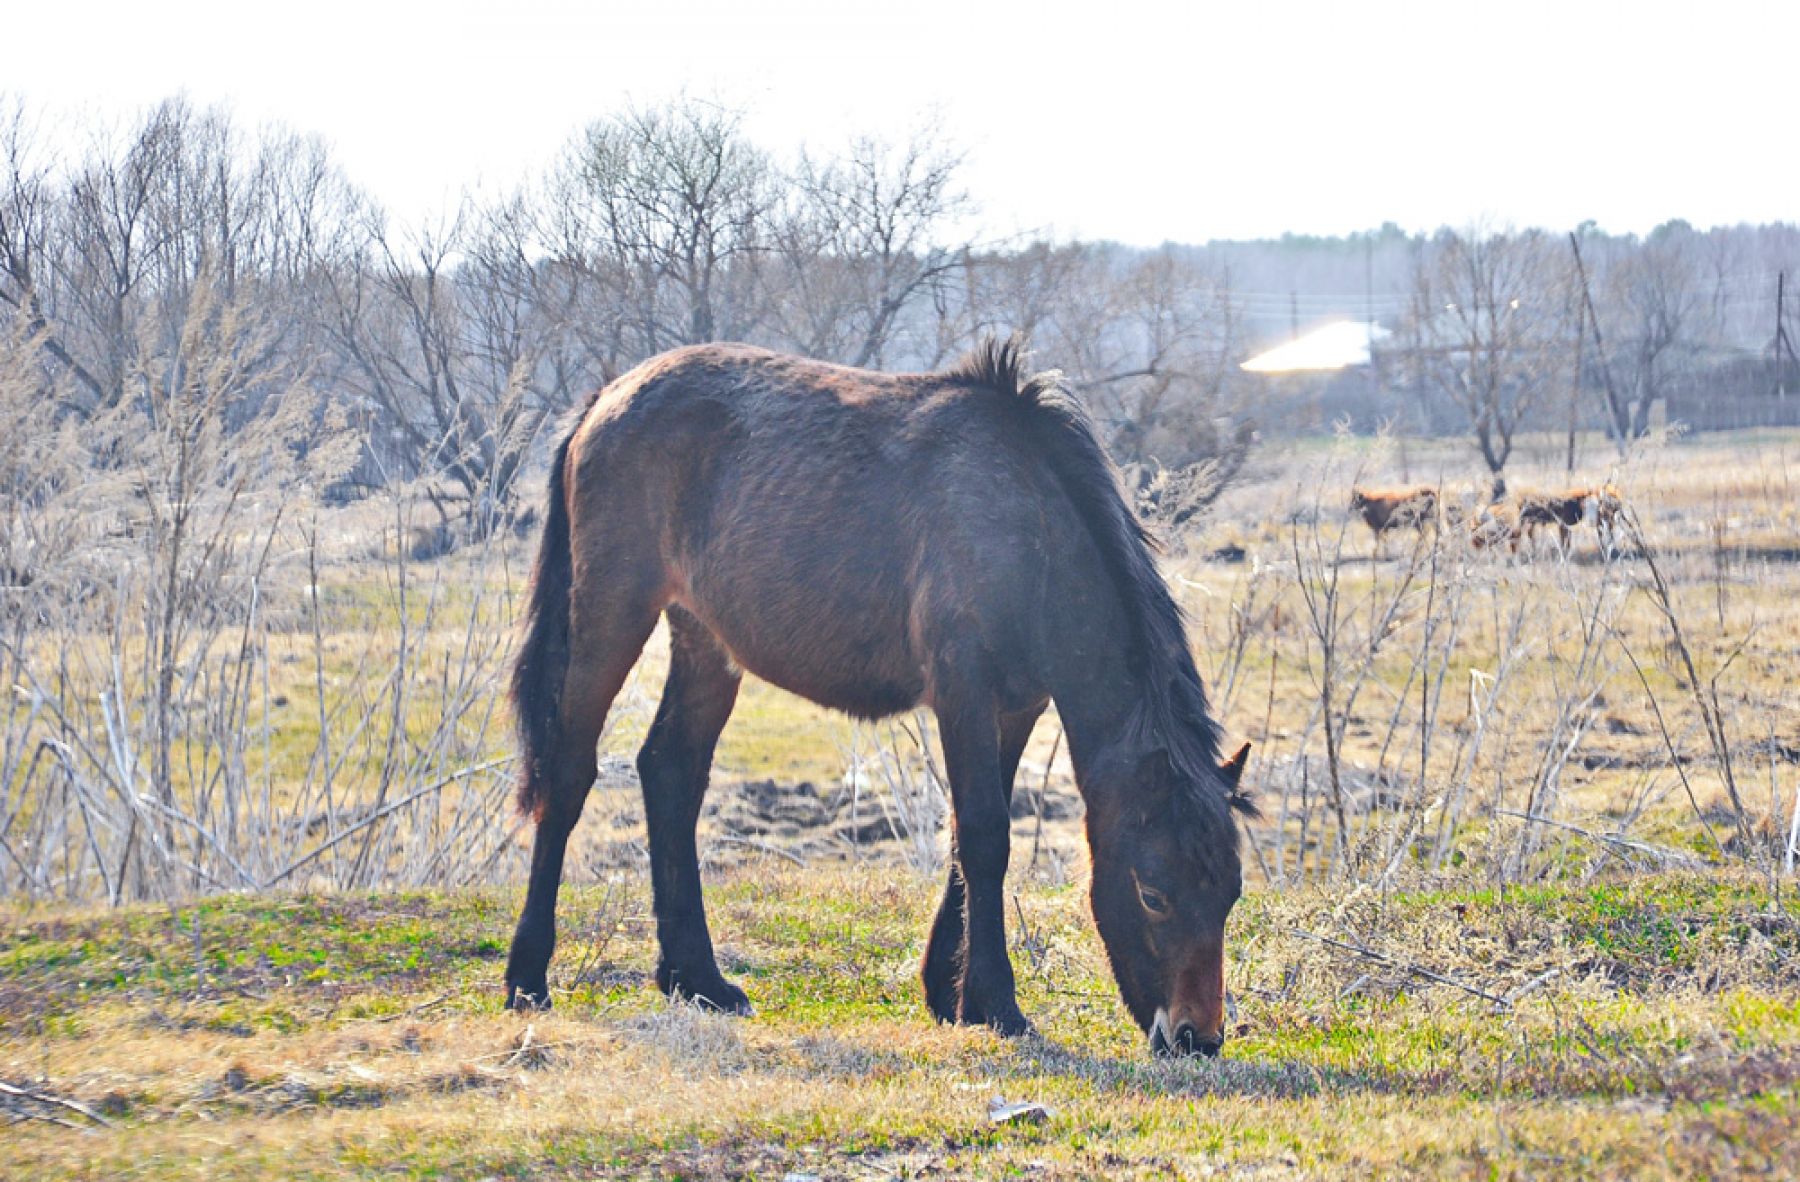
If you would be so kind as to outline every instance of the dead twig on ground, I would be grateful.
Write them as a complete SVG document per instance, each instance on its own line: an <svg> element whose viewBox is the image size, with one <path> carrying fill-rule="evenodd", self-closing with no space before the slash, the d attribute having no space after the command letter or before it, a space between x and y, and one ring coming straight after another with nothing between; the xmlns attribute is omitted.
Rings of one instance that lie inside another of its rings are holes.
<svg viewBox="0 0 1800 1182"><path fill-rule="evenodd" d="M103 1127L109 1128L113 1127L111 1123L87 1106L77 1101L47 1093L19 1087L0 1081L0 1094L7 1097L75 1113ZM70 1127L76 1127L49 1115L22 1110L22 1115L28 1118L43 1119Z"/></svg>
<svg viewBox="0 0 1800 1182"><path fill-rule="evenodd" d="M1397 958L1359 944L1355 944L1295 928L1289 928L1293 934L1341 951L1351 953L1417 977L1454 988L1491 1002L1501 1008L1510 1009L1512 1004L1507 998L1411 962Z"/></svg>
<svg viewBox="0 0 1800 1182"><path fill-rule="evenodd" d="M1567 831L1599 843L1656 859L1665 865L1688 869L1699 869L1703 863L1684 852L1637 841L1610 834L1599 833L1565 822L1534 814L1496 807L1494 815L1510 817Z"/></svg>
<svg viewBox="0 0 1800 1182"><path fill-rule="evenodd" d="M801 868L806 868L807 861L799 855L762 840L733 833L715 834L714 840L724 844L738 845L750 848L782 858Z"/></svg>

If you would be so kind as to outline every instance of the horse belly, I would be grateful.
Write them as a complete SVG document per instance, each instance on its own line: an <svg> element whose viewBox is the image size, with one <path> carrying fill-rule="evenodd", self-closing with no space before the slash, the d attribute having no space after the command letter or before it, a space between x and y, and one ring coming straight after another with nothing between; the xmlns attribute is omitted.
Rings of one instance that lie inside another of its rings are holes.
<svg viewBox="0 0 1800 1182"><path fill-rule="evenodd" d="M889 716L920 704L925 695L924 671L909 642L905 604L880 588L863 588L861 594L840 586L832 593L818 594L817 584L804 579L777 578L764 585L752 575L739 575L728 590L710 586L702 579L679 598L681 604L707 624L738 666L772 684L821 705L867 719Z"/></svg>

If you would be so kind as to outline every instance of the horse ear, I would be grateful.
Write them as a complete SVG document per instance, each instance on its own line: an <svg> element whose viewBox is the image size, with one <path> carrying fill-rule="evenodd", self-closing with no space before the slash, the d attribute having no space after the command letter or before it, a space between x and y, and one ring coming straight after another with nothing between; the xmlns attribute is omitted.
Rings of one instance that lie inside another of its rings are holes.
<svg viewBox="0 0 1800 1182"><path fill-rule="evenodd" d="M1220 770L1227 780L1230 791L1235 793L1238 789L1251 747L1251 743L1245 742L1232 756L1220 765Z"/></svg>
<svg viewBox="0 0 1800 1182"><path fill-rule="evenodd" d="M1230 758L1220 765L1220 770L1227 782L1227 803L1232 810L1248 818L1256 818L1262 815L1250 795L1239 787L1252 745L1246 741Z"/></svg>

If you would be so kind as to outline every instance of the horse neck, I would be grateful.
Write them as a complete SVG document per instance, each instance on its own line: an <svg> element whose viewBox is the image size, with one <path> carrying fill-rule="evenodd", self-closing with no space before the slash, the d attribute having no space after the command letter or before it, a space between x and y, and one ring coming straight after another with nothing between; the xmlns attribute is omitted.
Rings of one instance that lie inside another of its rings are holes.
<svg viewBox="0 0 1800 1182"><path fill-rule="evenodd" d="M1130 737L1143 695L1142 673L1131 666L1130 656L1136 647L1124 606L1108 587L1099 595L1071 596L1065 603L1066 612L1052 612L1052 655L1050 689L1064 731L1079 790L1091 808L1096 804L1094 794L1112 780L1090 774L1102 756Z"/></svg>

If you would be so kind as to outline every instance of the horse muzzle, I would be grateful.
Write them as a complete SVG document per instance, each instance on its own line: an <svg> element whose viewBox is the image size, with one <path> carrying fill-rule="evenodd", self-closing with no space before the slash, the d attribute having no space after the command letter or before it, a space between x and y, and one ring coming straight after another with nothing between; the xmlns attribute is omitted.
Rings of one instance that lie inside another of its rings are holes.
<svg viewBox="0 0 1800 1182"><path fill-rule="evenodd" d="M1201 1056L1212 1058L1219 1056L1224 1044L1224 1033L1204 1034L1190 1022L1184 1021L1172 1025L1166 1010L1159 1008L1151 1028L1149 1037L1152 1053L1159 1057L1178 1057Z"/></svg>

